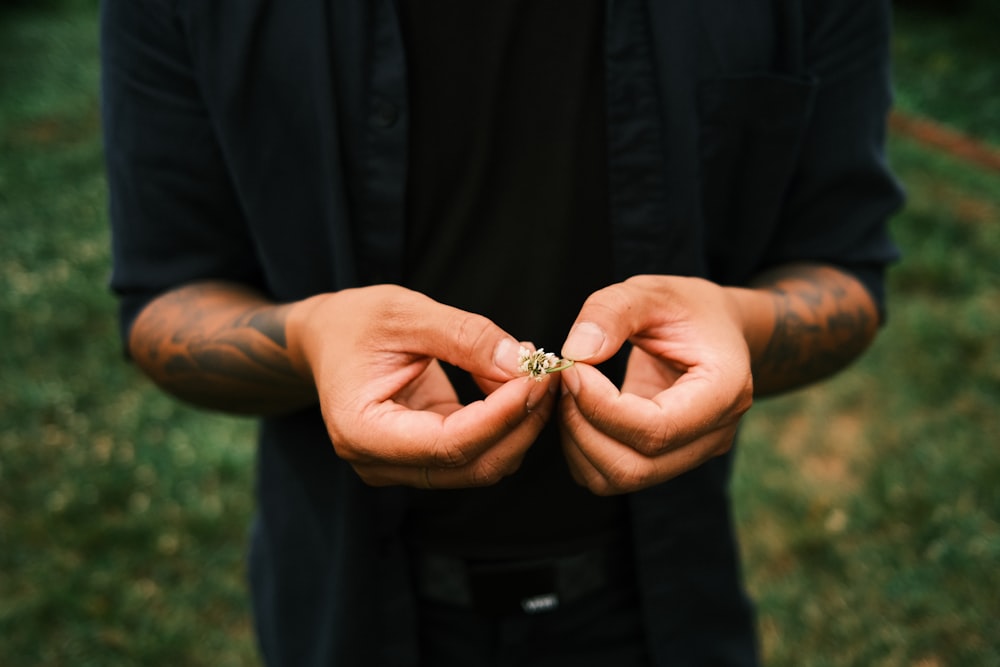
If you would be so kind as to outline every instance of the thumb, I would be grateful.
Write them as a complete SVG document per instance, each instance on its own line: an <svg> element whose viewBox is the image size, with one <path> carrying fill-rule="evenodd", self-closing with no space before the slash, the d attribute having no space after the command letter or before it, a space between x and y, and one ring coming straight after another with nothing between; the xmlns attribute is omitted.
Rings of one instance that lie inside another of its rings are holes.
<svg viewBox="0 0 1000 667"><path fill-rule="evenodd" d="M562 356L573 361L581 361L593 364L602 362L614 355L632 334L637 304L632 303L630 291L624 284L618 284L597 291L586 300L561 349Z"/></svg>
<svg viewBox="0 0 1000 667"><path fill-rule="evenodd" d="M601 361L600 356L601 351L606 347L607 335L602 326L596 322L578 319L571 329L561 351L562 357L576 361Z"/></svg>

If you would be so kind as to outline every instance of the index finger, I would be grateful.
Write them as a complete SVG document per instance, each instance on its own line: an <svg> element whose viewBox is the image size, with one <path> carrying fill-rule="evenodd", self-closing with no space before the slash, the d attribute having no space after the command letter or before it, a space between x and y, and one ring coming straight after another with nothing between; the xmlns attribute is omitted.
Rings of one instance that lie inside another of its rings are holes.
<svg viewBox="0 0 1000 667"><path fill-rule="evenodd" d="M439 359L470 372L474 375L500 382L505 381L517 376L518 341L486 317L444 304L417 293L409 293L407 299L392 303L384 308L383 327L392 328L394 336L405 343L405 351Z"/></svg>
<svg viewBox="0 0 1000 667"><path fill-rule="evenodd" d="M694 371L689 371L670 387L648 399L628 392L622 393L598 370L585 364L577 364L563 372L563 382L569 389L580 412L593 428L615 440L626 444L646 456L654 456L688 443L727 424L735 423L750 406L743 392L727 392L720 390L719 383Z"/></svg>
<svg viewBox="0 0 1000 667"><path fill-rule="evenodd" d="M505 383L484 399L466 405L446 415L431 411L414 410L390 400L364 407L360 414L346 416L348 426L337 433L331 433L335 447L342 444L342 457L352 462L415 466L456 467L464 466L517 429L541 402L552 380L547 377L542 383L519 377Z"/></svg>

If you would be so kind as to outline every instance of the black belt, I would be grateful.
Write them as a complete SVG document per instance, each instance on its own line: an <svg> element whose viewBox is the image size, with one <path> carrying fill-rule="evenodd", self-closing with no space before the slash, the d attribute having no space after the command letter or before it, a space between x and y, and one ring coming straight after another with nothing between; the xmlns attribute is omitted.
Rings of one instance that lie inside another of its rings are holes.
<svg viewBox="0 0 1000 667"><path fill-rule="evenodd" d="M634 567L626 549L620 547L591 549L571 556L525 560L468 560L437 554L418 553L414 557L414 574L418 596L429 601L473 609L492 615L531 614L551 611L619 582L634 585Z"/></svg>

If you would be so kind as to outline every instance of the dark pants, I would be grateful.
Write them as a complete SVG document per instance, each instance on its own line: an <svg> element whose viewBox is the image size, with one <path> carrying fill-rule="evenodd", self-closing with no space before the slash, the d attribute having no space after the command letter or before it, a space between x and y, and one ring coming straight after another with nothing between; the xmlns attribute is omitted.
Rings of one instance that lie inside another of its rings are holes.
<svg viewBox="0 0 1000 667"><path fill-rule="evenodd" d="M650 664L646 649L638 597L632 573L624 573L606 586L581 598L553 609L530 613L515 611L501 614L484 612L471 606L454 605L423 599L419 602L419 622L421 667L530 667L534 666L601 667L646 667Z"/></svg>

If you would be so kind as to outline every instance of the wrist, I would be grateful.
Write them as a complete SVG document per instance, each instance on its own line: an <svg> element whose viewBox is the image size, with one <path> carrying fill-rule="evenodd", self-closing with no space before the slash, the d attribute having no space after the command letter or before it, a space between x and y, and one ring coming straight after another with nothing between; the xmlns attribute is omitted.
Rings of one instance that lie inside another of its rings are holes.
<svg viewBox="0 0 1000 667"><path fill-rule="evenodd" d="M315 381L314 362L315 343L313 331L316 327L317 314L325 301L333 295L321 294L282 306L287 309L287 314L285 319L287 348L290 362L294 370L302 377L311 383Z"/></svg>
<svg viewBox="0 0 1000 667"><path fill-rule="evenodd" d="M734 304L741 329L749 350L751 361L758 359L767 347L774 330L776 307L773 295L768 289L757 288L725 287L726 292Z"/></svg>

